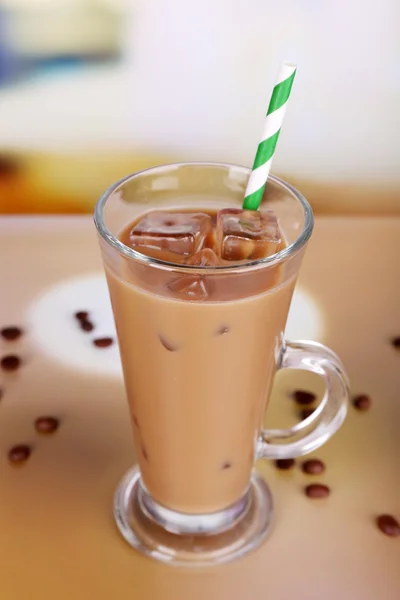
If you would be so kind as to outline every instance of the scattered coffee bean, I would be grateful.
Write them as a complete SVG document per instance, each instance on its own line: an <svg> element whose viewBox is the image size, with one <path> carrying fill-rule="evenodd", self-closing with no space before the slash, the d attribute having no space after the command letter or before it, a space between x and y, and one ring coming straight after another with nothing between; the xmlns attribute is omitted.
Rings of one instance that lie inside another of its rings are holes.
<svg viewBox="0 0 400 600"><path fill-rule="evenodd" d="M79 311L74 314L75 318L79 321L84 321L88 319L89 313L86 311Z"/></svg>
<svg viewBox="0 0 400 600"><path fill-rule="evenodd" d="M303 390L295 390L293 393L293 397L296 402L301 405L307 405L311 404L316 401L316 395L313 393Z"/></svg>
<svg viewBox="0 0 400 600"><path fill-rule="evenodd" d="M98 338L93 340L93 343L96 347L101 348L105 348L111 346L113 343L113 339L110 337L105 337L103 338Z"/></svg>
<svg viewBox="0 0 400 600"><path fill-rule="evenodd" d="M391 340L391 342L394 348L399 349L400 349L400 336L397 336Z"/></svg>
<svg viewBox="0 0 400 600"><path fill-rule="evenodd" d="M223 325L216 331L216 335L223 335L227 334L230 330L229 326Z"/></svg>
<svg viewBox="0 0 400 600"><path fill-rule="evenodd" d="M83 331L88 332L92 331L94 328L94 326L91 321L85 319L80 321L80 326Z"/></svg>
<svg viewBox="0 0 400 600"><path fill-rule="evenodd" d="M391 537L396 537L400 536L400 523L391 515L385 514L377 517L376 522L379 529L385 534Z"/></svg>
<svg viewBox="0 0 400 600"><path fill-rule="evenodd" d="M6 371L12 371L16 370L20 367L21 363L21 359L16 355L5 355L1 360L0 365L1 363L1 368Z"/></svg>
<svg viewBox="0 0 400 600"><path fill-rule="evenodd" d="M223 470L226 470L232 467L232 463L228 461L224 463L222 467Z"/></svg>
<svg viewBox="0 0 400 600"><path fill-rule="evenodd" d="M314 475L323 473L325 470L325 465L321 460L317 459L309 459L302 463L301 469L302 468L303 473Z"/></svg>
<svg viewBox="0 0 400 600"><path fill-rule="evenodd" d="M311 484L305 487L305 494L310 498L318 499L321 498L325 498L329 496L330 494L330 488L327 486L323 484L315 483L316 484Z"/></svg>
<svg viewBox="0 0 400 600"><path fill-rule="evenodd" d="M159 335L159 338L161 343L166 349L167 350L171 352L175 352L178 351L179 348L164 337L165 336Z"/></svg>
<svg viewBox="0 0 400 600"><path fill-rule="evenodd" d="M353 406L357 409L361 411L365 411L369 409L371 405L371 399L368 395L364 394L360 394L362 395L355 396L353 399Z"/></svg>
<svg viewBox="0 0 400 600"><path fill-rule="evenodd" d="M142 445L141 449L142 453L143 456L146 461L148 461L148 455L145 447Z"/></svg>
<svg viewBox="0 0 400 600"><path fill-rule="evenodd" d="M13 326L8 326L10 327L6 327L1 330L0 334L5 340L9 341L13 341L21 337L23 332L22 331L19 327Z"/></svg>
<svg viewBox="0 0 400 600"><path fill-rule="evenodd" d="M27 461L31 454L31 450L30 446L26 445L16 445L11 448L8 453L8 457L10 462L15 464L19 464Z"/></svg>
<svg viewBox="0 0 400 600"><path fill-rule="evenodd" d="M312 415L315 409L311 408L306 408L301 410L300 410L298 414L300 419L303 420L307 418Z"/></svg>
<svg viewBox="0 0 400 600"><path fill-rule="evenodd" d="M287 470L292 468L296 464L295 463L294 459L288 458L290 459L279 459L275 461L275 465L278 469L283 470Z"/></svg>
<svg viewBox="0 0 400 600"><path fill-rule="evenodd" d="M59 421L57 418L49 416L45 416L41 417L38 417L35 421L34 425L37 432L43 434L51 434L55 432L59 427Z"/></svg>
<svg viewBox="0 0 400 600"><path fill-rule="evenodd" d="M136 416L134 414L133 419L134 425L139 429L140 429L139 422Z"/></svg>

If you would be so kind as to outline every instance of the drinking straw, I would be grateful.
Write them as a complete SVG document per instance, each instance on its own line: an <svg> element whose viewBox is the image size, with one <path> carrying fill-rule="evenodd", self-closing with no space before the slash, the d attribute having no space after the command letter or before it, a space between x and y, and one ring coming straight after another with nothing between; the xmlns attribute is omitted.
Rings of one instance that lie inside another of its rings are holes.
<svg viewBox="0 0 400 600"><path fill-rule="evenodd" d="M263 195L281 128L296 71L296 66L290 63L284 62L280 68L276 83L274 87L266 116L262 137L258 147L251 174L248 181L243 204L243 209L256 210L259 208Z"/></svg>

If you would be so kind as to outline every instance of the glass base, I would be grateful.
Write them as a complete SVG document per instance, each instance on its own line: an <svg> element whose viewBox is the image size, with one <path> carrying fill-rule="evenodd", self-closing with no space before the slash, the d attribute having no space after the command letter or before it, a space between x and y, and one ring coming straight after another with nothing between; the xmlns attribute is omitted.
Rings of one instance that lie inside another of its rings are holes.
<svg viewBox="0 0 400 600"><path fill-rule="evenodd" d="M134 467L124 476L116 492L114 502L114 513L117 525L125 540L132 546L144 554L160 561L180 566L203 566L228 562L245 554L256 548L265 538L270 528L273 510L273 503L270 491L264 480L258 474L253 473L248 491L238 502L224 510L212 514L190 515L172 511L156 503L150 496L142 483L138 467Z"/></svg>

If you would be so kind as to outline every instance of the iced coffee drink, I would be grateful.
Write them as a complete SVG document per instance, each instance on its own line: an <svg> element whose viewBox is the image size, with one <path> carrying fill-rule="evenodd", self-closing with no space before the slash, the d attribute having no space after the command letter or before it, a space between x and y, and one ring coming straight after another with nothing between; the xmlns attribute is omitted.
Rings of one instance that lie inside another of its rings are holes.
<svg viewBox="0 0 400 600"><path fill-rule="evenodd" d="M172 273L162 282L153 280L153 272L138 274L127 266L124 278L119 277L108 268L107 275L117 327L125 380L139 464L145 486L157 502L176 511L191 513L211 513L232 504L245 493L254 461L255 446L275 370L275 350L279 347L295 282L295 275L285 280L278 266L267 273L258 271L246 278L214 277L207 272L225 265L243 265L274 254L285 246L275 214L271 211L244 211L238 208L209 211L199 209L188 211L155 211L145 214L122 231L119 238L124 245L148 256L175 264L198 267L197 272L178 275Z"/></svg>
<svg viewBox="0 0 400 600"><path fill-rule="evenodd" d="M265 479L253 468L257 458L282 459L303 455L319 447L339 428L345 417L348 394L346 377L339 360L330 349L312 342L283 340L283 332L297 275L313 224L312 211L306 200L290 185L270 175L259 209L250 211L241 209L250 172L242 167L209 163L186 163L161 166L132 175L113 185L98 202L95 217L116 324L138 462L123 476L114 497L114 514L119 530L130 545L149 556L173 564L207 565L231 560L255 548L268 533L273 513L272 497ZM305 421L285 430L264 430L261 424L277 368L307 369L323 377L327 391L318 408Z"/></svg>

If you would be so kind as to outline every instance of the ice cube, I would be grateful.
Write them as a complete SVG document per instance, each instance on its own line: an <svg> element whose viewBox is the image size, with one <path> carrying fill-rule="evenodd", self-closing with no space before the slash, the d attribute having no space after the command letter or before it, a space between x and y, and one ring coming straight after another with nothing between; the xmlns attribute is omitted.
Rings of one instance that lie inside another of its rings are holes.
<svg viewBox="0 0 400 600"><path fill-rule="evenodd" d="M253 260L269 256L277 252L281 241L281 237L277 220L275 214L271 211L256 211L237 209L224 209L218 212L217 225L217 244L221 258L229 261Z"/></svg>
<svg viewBox="0 0 400 600"><path fill-rule="evenodd" d="M175 352L179 350L179 349L178 345L167 338L163 335L159 334L159 339L161 343L164 347L167 350L171 352Z"/></svg>
<svg viewBox="0 0 400 600"><path fill-rule="evenodd" d="M203 247L206 238L212 229L212 222L211 217L203 213L189 213L154 211L144 216L134 227L130 233L130 242L132 246L140 251L141 249L150 251L151 254L162 257L162 251L166 251L181 256L191 256Z"/></svg>
<svg viewBox="0 0 400 600"><path fill-rule="evenodd" d="M200 301L206 300L209 294L207 278L197 275L182 275L168 284L169 290L178 298L183 300Z"/></svg>
<svg viewBox="0 0 400 600"><path fill-rule="evenodd" d="M210 248L204 248L192 256L187 260L187 264L190 265L202 267L213 267L221 265L221 261L214 251Z"/></svg>
<svg viewBox="0 0 400 600"><path fill-rule="evenodd" d="M210 293L212 282L210 278L206 276L185 274L180 276L169 283L168 287L175 297L187 300L198 301L202 301L206 300ZM221 261L212 249L208 248L204 248L186 260L186 264L201 267L214 267L220 265Z"/></svg>

